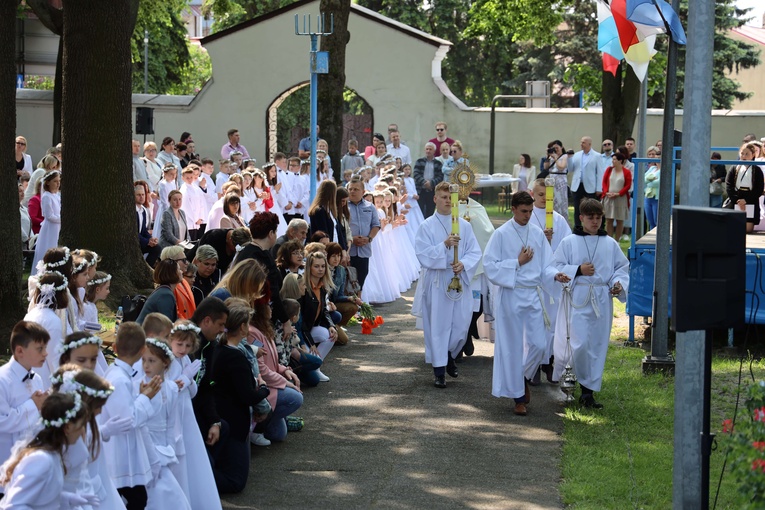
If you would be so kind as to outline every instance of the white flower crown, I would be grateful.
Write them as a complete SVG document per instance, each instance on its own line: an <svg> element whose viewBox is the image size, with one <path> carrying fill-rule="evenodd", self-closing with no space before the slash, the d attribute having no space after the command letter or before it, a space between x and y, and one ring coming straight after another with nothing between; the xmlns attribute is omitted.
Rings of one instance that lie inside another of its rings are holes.
<svg viewBox="0 0 765 510"><path fill-rule="evenodd" d="M146 341L147 344L150 344L161 349L166 355L170 360L174 359L174 355L170 347L164 342L160 340L153 338L147 338Z"/></svg>
<svg viewBox="0 0 765 510"><path fill-rule="evenodd" d="M58 346L58 352L59 356L63 354L69 350L73 350L78 348L84 345L91 344L98 345L99 349L102 345L103 341L100 337L94 336L90 336L73 342L67 343L63 343Z"/></svg>
<svg viewBox="0 0 765 510"><path fill-rule="evenodd" d="M83 258L83 259L80 264L77 265L73 267L72 274L77 274L81 272L89 266L87 259Z"/></svg>
<svg viewBox="0 0 765 510"><path fill-rule="evenodd" d="M49 271L43 274L55 274L61 276L63 283L57 287L52 284L53 283L41 284L39 279L37 283L37 287L41 292L41 294L45 293L51 290L51 289L55 292L59 292L65 290L68 286L68 281L66 277L61 273L57 271Z"/></svg>
<svg viewBox="0 0 765 510"><path fill-rule="evenodd" d="M171 335L176 332L181 331L192 331L197 334L201 334L201 329L197 326L192 323L185 324L180 324L176 325L172 328L170 333Z"/></svg>
<svg viewBox="0 0 765 510"><path fill-rule="evenodd" d="M47 420L43 419L42 422L45 427L61 428L62 427L76 417L82 407L82 398L78 392L71 393L74 399L74 404L72 408L66 411L64 416L55 420Z"/></svg>
<svg viewBox="0 0 765 510"><path fill-rule="evenodd" d="M113 393L115 387L111 386L105 390L97 390L75 380L76 371L67 371L59 376L51 376L51 381L52 385L59 385L59 392L64 393L84 393L92 397L106 399Z"/></svg>
<svg viewBox="0 0 765 510"><path fill-rule="evenodd" d="M70 257L71 256L70 251L67 247L63 247L64 253L64 258L57 262L53 262L44 264L44 267L49 268L53 268L60 267L64 265L69 261Z"/></svg>
<svg viewBox="0 0 765 510"><path fill-rule="evenodd" d="M96 252L91 250L91 255L92 253L90 260L88 260L88 264L90 268L98 263L99 256Z"/></svg>
<svg viewBox="0 0 765 510"><path fill-rule="evenodd" d="M94 279L87 282L87 286L98 286L103 284L111 280L113 275L109 274L108 273L105 277L98 279Z"/></svg>

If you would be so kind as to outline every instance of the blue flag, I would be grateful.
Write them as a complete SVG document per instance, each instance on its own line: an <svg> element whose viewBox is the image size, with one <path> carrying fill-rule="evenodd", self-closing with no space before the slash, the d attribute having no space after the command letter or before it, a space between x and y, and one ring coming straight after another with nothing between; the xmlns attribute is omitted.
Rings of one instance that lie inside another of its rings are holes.
<svg viewBox="0 0 765 510"><path fill-rule="evenodd" d="M627 18L634 23L652 27L661 28L666 34L666 28L664 19L669 26L672 38L676 43L684 45L687 43L686 36L681 22L678 15L672 8L670 4L663 0L626 0L626 10Z"/></svg>

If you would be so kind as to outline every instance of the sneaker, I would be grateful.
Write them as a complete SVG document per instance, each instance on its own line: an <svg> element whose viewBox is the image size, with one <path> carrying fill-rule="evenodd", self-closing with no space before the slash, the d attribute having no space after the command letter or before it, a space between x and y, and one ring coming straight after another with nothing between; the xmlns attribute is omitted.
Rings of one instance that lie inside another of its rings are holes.
<svg viewBox="0 0 765 510"><path fill-rule="evenodd" d="M319 378L319 381L322 382L326 382L330 381L330 378L324 374L318 369L317 368L316 372Z"/></svg>
<svg viewBox="0 0 765 510"><path fill-rule="evenodd" d="M263 434L254 432L250 434L250 440L251 444L258 446L267 446L271 445L271 441L265 438Z"/></svg>
<svg viewBox="0 0 765 510"><path fill-rule="evenodd" d="M304 426L304 420L299 417L289 416L285 418L288 431L292 432L296 432L302 430Z"/></svg>

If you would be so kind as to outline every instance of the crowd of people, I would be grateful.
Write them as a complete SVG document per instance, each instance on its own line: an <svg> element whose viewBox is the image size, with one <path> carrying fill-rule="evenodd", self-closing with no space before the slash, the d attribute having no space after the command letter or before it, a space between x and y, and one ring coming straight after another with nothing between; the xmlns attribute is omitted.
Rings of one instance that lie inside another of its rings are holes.
<svg viewBox="0 0 765 510"><path fill-rule="evenodd" d="M364 303L391 303L419 280L412 310L424 332L426 362L433 366L435 387L446 388L445 376L458 377L457 358L471 354L476 318L483 313L495 319L496 338L492 395L514 399L516 415L526 415L530 388L544 371L550 383L559 381L566 365L575 365L583 405L596 408L612 319L612 298L625 299L629 284L628 265L617 244L629 215L634 139L613 152L612 141L604 140L602 154L593 150L591 137L582 137L580 152L566 151L560 141L552 141L537 170L525 153L513 170L512 218L489 236L475 236L471 223L460 218L454 233L448 180L458 165L469 163L461 142L447 137L447 125L441 121L416 160L395 124L388 127L388 138L377 132L363 152L354 139L340 162L341 183L335 181L326 141L318 140L317 195L310 200L310 143L302 139L296 157L280 153L258 168L234 129L229 130L218 161L197 155L190 133L155 144L133 141L133 171L137 242L153 272L155 289L130 319L118 324L112 364L104 357L96 304L110 295L111 275L98 270L99 255L90 250L59 246L62 148L51 148L34 171L23 136L15 139L23 238L34 247L27 314L11 335L12 360L0 369L1 424L0 507L66 508L220 508L219 494L243 491L249 477L251 448L282 441L305 425L298 413L307 389L330 381L332 348L350 342L346 326ZM763 176L757 165L732 168L725 178L729 207L753 206L755 220L762 208ZM645 173L646 213L657 209L659 170L653 163ZM555 187L554 228L545 228L544 201L547 184ZM742 161L760 160L762 146L748 141L741 151ZM567 224L569 189L574 203L574 230ZM720 169L713 169L709 184L721 183ZM660 142L648 154L660 156Z"/></svg>
<svg viewBox="0 0 765 510"><path fill-rule="evenodd" d="M446 144L446 124L439 123L436 136L412 169L411 154L396 126L389 127L389 141L379 133L363 153L353 139L340 163L345 178L341 186L335 182L325 140L318 141L317 196L309 200L310 169L303 147L298 158L276 153L273 161L257 167L233 128L217 162L195 154L190 133L156 143L132 143L137 243L152 269L155 289L128 320L119 324L113 347L116 358L110 365L103 353L97 303L110 295L111 275L98 270L98 253L59 246L61 166L61 147L51 149L33 172L24 137L17 138L20 203L31 221L21 223L28 249L34 249L27 314L14 330L12 341L13 360L0 370L25 373L11 385L5 403L15 412L3 416L5 470L0 476L4 505L41 503L57 507L50 496L57 492L74 508L219 508L218 494L242 491L249 475L250 448L285 440L289 431L300 430L305 422L297 415L306 389L330 381L326 362L332 347L349 342L346 326L364 302L383 303L395 300L419 278L420 268L414 247L418 227L430 213L421 211L419 193L430 193L444 178L441 167L455 161L450 154L435 160L435 143ZM46 452L45 461L61 456L61 471L36 461L38 449ZM39 482L47 487L39 494L29 490ZM461 143L448 139L448 147L461 151ZM67 441L45 442L61 433Z"/></svg>

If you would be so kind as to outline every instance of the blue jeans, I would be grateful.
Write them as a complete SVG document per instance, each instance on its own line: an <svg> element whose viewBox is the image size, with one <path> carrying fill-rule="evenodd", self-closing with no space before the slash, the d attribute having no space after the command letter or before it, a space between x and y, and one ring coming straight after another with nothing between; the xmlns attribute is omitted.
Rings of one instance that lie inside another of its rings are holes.
<svg viewBox="0 0 765 510"><path fill-rule="evenodd" d="M319 356L301 351L298 363L293 369L300 379L301 383L301 386L310 387L316 387L319 383L319 377L316 372L322 365L322 360Z"/></svg>
<svg viewBox="0 0 765 510"><path fill-rule="evenodd" d="M645 215L649 225L649 230L655 228L657 224L658 212L658 200L655 198L648 198L644 198L644 203Z"/></svg>
<svg viewBox="0 0 765 510"><path fill-rule="evenodd" d="M710 195L709 206L713 208L721 208L723 203L723 195Z"/></svg>
<svg viewBox="0 0 765 510"><path fill-rule="evenodd" d="M280 442L285 440L287 433L287 427L285 418L300 408L303 402L303 396L300 392L288 387L283 389L279 389L275 408L264 434L268 440Z"/></svg>
<svg viewBox="0 0 765 510"><path fill-rule="evenodd" d="M330 312L330 317L332 320L334 324L336 324L340 323L342 319L342 315L339 311L335 310L335 311Z"/></svg>

